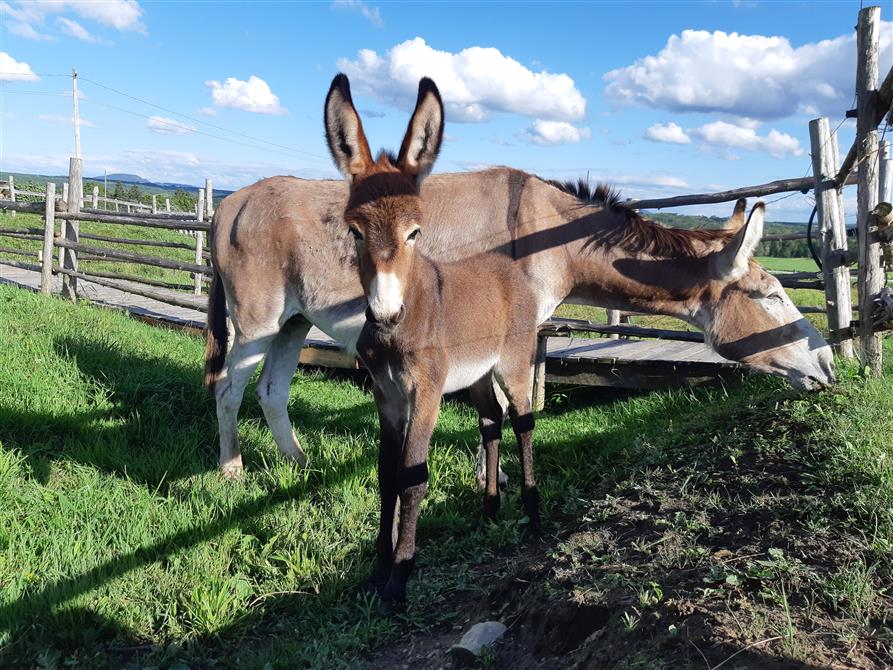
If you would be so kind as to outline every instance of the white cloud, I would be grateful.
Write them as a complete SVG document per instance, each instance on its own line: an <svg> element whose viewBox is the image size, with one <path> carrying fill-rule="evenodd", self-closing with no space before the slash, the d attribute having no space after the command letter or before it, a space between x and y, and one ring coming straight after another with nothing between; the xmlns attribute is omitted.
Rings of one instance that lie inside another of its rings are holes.
<svg viewBox="0 0 893 670"><path fill-rule="evenodd" d="M194 126L169 118L158 116L152 116L148 119L147 126L151 131L159 134L174 135L181 135L191 133L197 131Z"/></svg>
<svg viewBox="0 0 893 670"><path fill-rule="evenodd" d="M29 64L23 62L19 62L12 58L7 52L0 51L0 81L36 81L40 78L34 73Z"/></svg>
<svg viewBox="0 0 893 670"><path fill-rule="evenodd" d="M752 151L761 151L780 159L792 156L802 156L804 151L797 138L772 128L766 136L758 135L756 128L733 124L722 121L716 121L688 131L691 135L708 145L719 147L741 149Z"/></svg>
<svg viewBox="0 0 893 670"><path fill-rule="evenodd" d="M67 34L70 36L83 41L93 43L97 42L97 38L95 37L80 24L77 22L61 16L57 17L57 21L63 33Z"/></svg>
<svg viewBox="0 0 893 670"><path fill-rule="evenodd" d="M344 58L338 60L338 67L349 76L356 91L402 109L410 109L416 100L418 82L421 77L429 76L436 82L443 97L448 118L455 121L481 122L494 112L507 112L552 121L578 121L585 116L586 101L570 76L542 71L536 73L494 48L470 47L456 53L432 49L420 36L396 45L381 56L369 49L359 51L355 60Z"/></svg>
<svg viewBox="0 0 893 670"><path fill-rule="evenodd" d="M560 121L550 121L538 119L524 131L525 137L531 142L538 145L553 145L573 143L578 143L584 139L589 139L590 133L589 128L578 128L566 122Z"/></svg>
<svg viewBox="0 0 893 670"><path fill-rule="evenodd" d="M20 37L40 41L51 41L55 38L51 36L37 31L34 27L29 24L13 20L13 21L6 24L9 32ZM0 16L6 13L3 9L4 6L9 6L4 2L0 2Z"/></svg>
<svg viewBox="0 0 893 670"><path fill-rule="evenodd" d="M201 107L196 110L199 114L207 117L211 117L216 116L217 112L213 107Z"/></svg>
<svg viewBox="0 0 893 670"><path fill-rule="evenodd" d="M362 0L333 0L332 7L336 9L346 9L358 11L376 27L383 27L384 23L379 10L377 6L371 6Z"/></svg>
<svg viewBox="0 0 893 670"><path fill-rule="evenodd" d="M605 73L607 97L619 103L640 105L673 111L720 112L759 119L777 119L799 112L840 116L850 105L854 88L856 51L854 33L794 48L787 38L778 36L744 35L719 31L686 30L679 36L673 34L659 54L642 57L629 66ZM887 72L893 60L893 22L882 22L880 33L881 73Z"/></svg>
<svg viewBox="0 0 893 670"><path fill-rule="evenodd" d="M136 0L54 0L50 1L20 0L13 4L3 0L0 4L0 14L11 17L14 21L8 28L10 32L33 39L51 39L47 35L42 35L34 28L35 24L42 24L48 15L72 12L84 19L96 21L105 26L118 30L147 34L146 25L142 22L143 10ZM61 24L63 32L70 34L74 31L80 33L72 35L85 40L80 34L90 34L86 29L69 18ZM79 27L71 26L69 22Z"/></svg>
<svg viewBox="0 0 893 670"><path fill-rule="evenodd" d="M215 80L204 82L211 90L214 106L218 107L238 109L255 113L270 114L283 114L287 112L279 103L279 99L271 90L267 82L252 74L247 81L240 80L234 77L227 78L223 84Z"/></svg>
<svg viewBox="0 0 893 670"><path fill-rule="evenodd" d="M53 123L73 124L73 116L41 114L37 118L43 121ZM80 117L80 125L83 127L89 127L93 128L98 126L91 121Z"/></svg>
<svg viewBox="0 0 893 670"><path fill-rule="evenodd" d="M741 158L730 149L738 149L763 152L780 159L795 156L801 156L805 153L798 139L788 134L772 129L765 135L761 135L757 132L761 124L753 119L742 118L733 123L722 121L715 121L696 128L684 129L673 122L654 124L645 131L644 138L652 141L673 144L688 144L695 140L699 142L703 151L726 160L737 160Z"/></svg>
<svg viewBox="0 0 893 670"><path fill-rule="evenodd" d="M659 142L675 144L689 144L691 139L680 126L673 122L669 122L664 124L658 123L653 125L646 130L644 134L644 138L655 142Z"/></svg>

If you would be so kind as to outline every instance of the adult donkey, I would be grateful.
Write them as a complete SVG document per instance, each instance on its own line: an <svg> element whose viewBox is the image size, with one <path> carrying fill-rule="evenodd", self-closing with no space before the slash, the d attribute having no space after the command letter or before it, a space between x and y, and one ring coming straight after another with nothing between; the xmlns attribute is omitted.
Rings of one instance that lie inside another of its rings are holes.
<svg viewBox="0 0 893 670"><path fill-rule="evenodd" d="M501 167L484 171L430 176L423 184L425 234L419 239L419 250L436 261L458 260L493 251L512 257L528 278L536 299L530 308L542 322L564 301L678 317L704 331L707 341L719 354L761 372L782 376L799 389L819 389L833 382L833 356L819 332L803 318L777 281L751 258L763 231L763 205L759 202L745 221L745 201L739 201L725 230L685 230L664 228L625 207L611 189L553 183L511 168ZM278 447L285 456L303 463L305 458L287 413L289 389L304 339L313 324L353 352L365 322L366 302L359 279L355 246L342 217L349 191L344 181L314 181L281 176L262 180L227 197L217 210L211 237L211 253L215 271L209 295L205 383L215 393L220 437L220 467L226 476L238 476L243 468L237 433L237 414L246 384L257 364L267 356L256 392ZM229 337L227 309L235 332Z"/></svg>

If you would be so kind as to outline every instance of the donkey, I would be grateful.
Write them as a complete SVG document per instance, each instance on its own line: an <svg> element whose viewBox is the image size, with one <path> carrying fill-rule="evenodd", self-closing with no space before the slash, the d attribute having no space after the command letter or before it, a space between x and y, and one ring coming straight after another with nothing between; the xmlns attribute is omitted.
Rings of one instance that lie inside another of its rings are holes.
<svg viewBox="0 0 893 670"><path fill-rule="evenodd" d="M438 88L430 78L420 80L417 103L397 158L383 152L373 161L358 113L352 102L348 78L341 73L333 81L324 106L328 146L336 165L349 182L349 195L343 218L356 242L359 277L368 303L367 322L359 337L356 350L372 375L380 424L379 479L381 511L376 563L369 585L380 593L385 610L405 599L406 583L414 565L416 525L420 503L428 488L428 452L443 393L468 388L480 415L480 430L487 457L484 513L495 516L500 500L496 478L503 413L493 390L496 381L507 397L512 427L518 440L523 476L522 505L533 527L539 525L538 495L533 474L531 438L534 424L529 397L539 321L535 312L536 294L522 270L507 256L491 252L456 261L437 263L414 247L423 230L421 183L431 170L442 142L444 111ZM392 540L398 496L400 508L396 547Z"/></svg>
<svg viewBox="0 0 893 670"><path fill-rule="evenodd" d="M552 182L503 166L485 171L430 176L422 185L424 235L417 240L418 250L436 261L458 260L491 251L505 256L523 271L537 297L529 309L542 323L562 301L678 317L703 331L709 344L723 357L744 363L753 370L782 376L799 389L820 389L833 382L833 357L821 335L799 312L776 280L751 259L763 229L763 207L756 207L746 222L744 202L738 204L728 230L678 230L664 228L622 205L620 197L608 189ZM267 356L256 390L268 424L283 455L303 463L304 456L287 413L288 394L303 342L313 324L353 352L364 325L367 303L358 274L355 244L342 219L349 196L345 181L318 181L276 176L258 182L227 197L217 210L210 240L214 274L209 297L205 382L215 395L220 438L220 466L225 475L236 476L243 470L235 422L245 387L258 362ZM233 325L231 350L227 308Z"/></svg>

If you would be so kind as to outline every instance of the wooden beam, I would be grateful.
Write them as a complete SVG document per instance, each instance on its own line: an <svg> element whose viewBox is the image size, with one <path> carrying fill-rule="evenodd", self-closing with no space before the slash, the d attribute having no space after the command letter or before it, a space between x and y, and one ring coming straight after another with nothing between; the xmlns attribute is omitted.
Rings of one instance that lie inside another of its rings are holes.
<svg viewBox="0 0 893 670"><path fill-rule="evenodd" d="M80 157L70 157L68 201L65 225L62 234L68 244L59 246L65 246L62 257L62 267L74 273L63 276L62 291L63 297L73 301L77 301L77 276L78 264L76 248L79 243L79 225L78 216L81 205L82 191L82 175L83 163Z"/></svg>
<svg viewBox="0 0 893 670"><path fill-rule="evenodd" d="M55 240L54 245L75 251L80 251L103 259L116 260L195 273L212 274L211 268L203 265L197 265L159 257L147 256L121 250L115 250L76 243L69 240L60 238Z"/></svg>
<svg viewBox="0 0 893 670"><path fill-rule="evenodd" d="M64 268L55 268L54 271L65 276L71 276L103 286L116 289L126 293L130 293L176 306L207 313L207 305L166 293L162 293L138 287L131 284L123 284L117 281L99 278L88 272L74 271Z"/></svg>
<svg viewBox="0 0 893 670"><path fill-rule="evenodd" d="M890 69L877 95L877 103L874 115L874 127L876 128L883 119L884 115L889 111L893 116L893 108L890 107L893 102L893 68ZM849 177L854 165L856 161L858 151L857 142L854 141L847 154L835 178L836 183L840 185ZM893 118L889 120L893 123Z"/></svg>

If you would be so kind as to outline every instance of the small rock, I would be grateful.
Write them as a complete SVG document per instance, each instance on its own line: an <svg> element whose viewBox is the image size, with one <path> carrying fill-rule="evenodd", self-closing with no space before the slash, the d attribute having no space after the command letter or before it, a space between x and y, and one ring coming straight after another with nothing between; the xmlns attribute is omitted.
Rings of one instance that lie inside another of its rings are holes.
<svg viewBox="0 0 893 670"><path fill-rule="evenodd" d="M468 664L473 663L481 654L484 648L489 647L502 638L507 629L505 625L497 621L488 621L475 624L464 634L458 643L450 648L450 652L455 660Z"/></svg>

